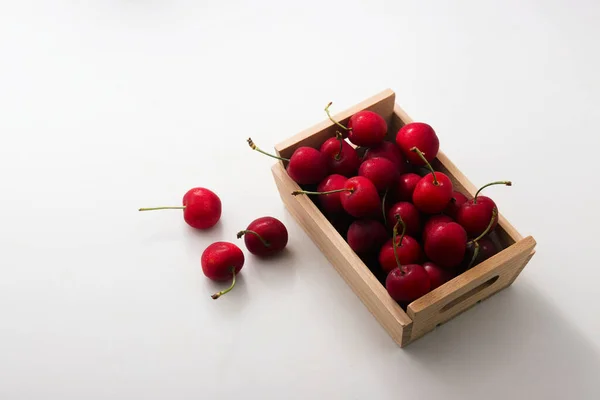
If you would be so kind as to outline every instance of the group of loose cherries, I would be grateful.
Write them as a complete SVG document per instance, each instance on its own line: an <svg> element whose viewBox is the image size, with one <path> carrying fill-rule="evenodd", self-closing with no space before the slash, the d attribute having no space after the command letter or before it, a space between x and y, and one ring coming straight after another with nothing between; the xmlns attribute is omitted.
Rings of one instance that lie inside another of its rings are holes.
<svg viewBox="0 0 600 400"><path fill-rule="evenodd" d="M244 252L236 244L227 241L217 241L206 247L201 256L201 264L204 275L208 278L215 281L223 281L232 280L231 286L212 295L212 299L217 299L234 288L236 281L236 275L239 274L245 262ZM217 224L221 217L222 211L222 202L216 193L204 187L196 187L187 191L183 197L181 206L175 206L144 208L140 208L139 211L147 211L169 209L182 209L184 221L193 228L200 230L208 230ZM251 253L259 257L269 257L281 252L286 246L288 242L288 232L284 224L279 220L270 216L265 216L253 220L245 229L238 232L237 236L238 240L243 237L246 248Z"/></svg>
<svg viewBox="0 0 600 400"><path fill-rule="evenodd" d="M309 196L357 254L385 286L390 296L403 307L460 274L496 254L499 250L491 236L498 222L498 208L493 200L480 194L482 189L495 184L511 185L510 181L492 182L480 188L471 200L457 190L448 176L432 167L431 163L437 156L439 149L439 139L432 126L421 122L411 122L401 127L395 135L395 140L386 140L388 129L385 119L376 112L365 110L356 113L350 117L346 126L331 117L329 103L325 109L328 117L339 129L317 149L305 146L298 147L289 159L270 154L257 147L251 138L247 140L252 149L285 162L287 174L303 189L290 194Z"/></svg>

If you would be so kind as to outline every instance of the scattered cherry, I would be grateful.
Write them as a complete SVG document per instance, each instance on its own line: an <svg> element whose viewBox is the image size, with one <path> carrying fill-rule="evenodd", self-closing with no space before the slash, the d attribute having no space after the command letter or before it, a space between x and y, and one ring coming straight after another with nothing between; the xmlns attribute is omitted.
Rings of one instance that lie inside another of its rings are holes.
<svg viewBox="0 0 600 400"><path fill-rule="evenodd" d="M397 170L393 162L385 158L377 157L363 161L359 168L358 175L367 178L373 182L378 191L383 191L390 187L396 180L398 175Z"/></svg>
<svg viewBox="0 0 600 400"><path fill-rule="evenodd" d="M360 163L360 159L355 149L343 139L342 135L338 130L336 133L336 137L330 138L323 143L320 148L320 152L324 154L327 160L330 173L344 175L342 176L351 177L356 175Z"/></svg>
<svg viewBox="0 0 600 400"><path fill-rule="evenodd" d="M422 151L427 162L431 162L437 155L439 150L439 140L435 132L431 126L425 123L417 122L413 122L407 124L400 128L396 136L396 143L408 160L412 165L423 166L426 164L420 156L412 152L412 149L416 147Z"/></svg>
<svg viewBox="0 0 600 400"><path fill-rule="evenodd" d="M276 159L288 162L287 171L292 180L299 184L318 184L328 173L328 168L327 159L323 153L311 147L304 146L297 148L289 159L273 155L262 150L255 145L250 137L247 141L252 149Z"/></svg>
<svg viewBox="0 0 600 400"><path fill-rule="evenodd" d="M169 209L182 209L185 222L192 227L198 229L207 229L213 227L219 220L221 216L222 208L221 200L215 193L208 189L201 187L196 187L187 191L183 197L182 202L183 206L171 206L148 208L140 208L139 211L147 211Z"/></svg>
<svg viewBox="0 0 600 400"><path fill-rule="evenodd" d="M415 264L421 262L423 258L423 252L417 240L406 234L407 229L401 217L396 216L396 223L393 229L393 237L390 239L381 247L378 258L379 264L383 270L387 273L398 267L398 263L403 264ZM397 233L399 224L402 224L402 233L399 237Z"/></svg>
<svg viewBox="0 0 600 400"><path fill-rule="evenodd" d="M407 234L414 237L418 236L421 230L421 217L419 211L412 203L406 202L398 202L391 206L387 212L386 219L389 227L392 228L396 225L396 215L399 215L406 226L406 230Z"/></svg>
<svg viewBox="0 0 600 400"><path fill-rule="evenodd" d="M398 173L402 174L408 171L409 166L405 157L397 146L393 143L389 141L384 141L376 146L368 148L363 156L363 161L371 159L380 157L385 158L389 160L396 166Z"/></svg>
<svg viewBox="0 0 600 400"><path fill-rule="evenodd" d="M467 236L463 227L455 222L450 222L443 224L439 224L429 231L425 240L424 249L427 257L436 264L443 268L449 269L458 266L462 261L465 254L467 243Z"/></svg>
<svg viewBox="0 0 600 400"><path fill-rule="evenodd" d="M456 216L456 221L464 227L469 237L475 237L484 232L492 216L493 209L497 207L493 200L485 196L479 196L479 193L485 188L489 186L502 184L508 186L513 184L509 181L498 181L489 183L481 187L476 193L474 198L465 202L459 209ZM492 221L491 229L495 228L498 221L497 215Z"/></svg>
<svg viewBox="0 0 600 400"><path fill-rule="evenodd" d="M330 102L325 109L326 112L330 120L343 129L348 131L348 139L357 146L371 147L383 142L384 138L387 133L387 122L378 114L368 110L363 110L356 113L350 117L347 127L334 120L330 115L329 108L333 103Z"/></svg>
<svg viewBox="0 0 600 400"><path fill-rule="evenodd" d="M430 164L424 157L421 151L417 148L412 148L411 151L417 153L424 161L431 172L423 177L417 184L413 193L413 203L421 212L432 214L439 213L445 209L452 196L453 186L451 181L448 176L440 172L435 172Z"/></svg>
<svg viewBox="0 0 600 400"><path fill-rule="evenodd" d="M267 256L278 253L286 247L288 240L288 232L284 224L274 217L267 216L256 219L250 223L246 229L237 233L238 239L244 236L244 241L247 248L251 253L260 256Z"/></svg>
<svg viewBox="0 0 600 400"><path fill-rule="evenodd" d="M453 191L452 196L449 203L444 211L444 213L454 219L456 219L456 214L457 216L458 211L463 204L468 201L468 198L462 193L458 191Z"/></svg>
<svg viewBox="0 0 600 400"><path fill-rule="evenodd" d="M295 196L300 194L315 195L319 195L319 203L325 214L334 215L342 212L343 208L341 202L340 193L346 190L344 186L348 179L344 176L337 174L333 174L328 176L318 184L316 192L302 190L291 192Z"/></svg>
<svg viewBox="0 0 600 400"><path fill-rule="evenodd" d="M361 219L353 222L350 226L347 232L347 241L350 247L359 255L363 255L377 251L388 238L388 234L386 228L379 221L371 219Z"/></svg>
<svg viewBox="0 0 600 400"><path fill-rule="evenodd" d="M236 282L236 276L242 268L245 260L244 255L241 249L233 243L220 241L210 244L203 252L201 258L201 264L204 275L212 280L223 281L233 278L231 286L225 290L219 292L212 295L212 299L216 299L232 290Z"/></svg>

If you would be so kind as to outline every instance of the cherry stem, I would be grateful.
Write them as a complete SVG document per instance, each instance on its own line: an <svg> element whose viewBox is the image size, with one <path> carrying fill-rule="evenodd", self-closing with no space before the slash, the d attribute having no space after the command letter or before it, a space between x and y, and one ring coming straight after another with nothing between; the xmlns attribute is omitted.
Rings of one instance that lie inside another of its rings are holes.
<svg viewBox="0 0 600 400"><path fill-rule="evenodd" d="M243 230L237 233L237 238L240 239L244 234L248 234L249 233L254 235L257 237L258 237L265 247L270 247L270 243L259 234L257 232L250 230Z"/></svg>
<svg viewBox="0 0 600 400"><path fill-rule="evenodd" d="M252 149L257 151L263 154L276 159L283 161L290 161L289 159L274 155L266 152L257 147L254 143L251 138L248 138L247 141L249 145Z"/></svg>
<svg viewBox="0 0 600 400"><path fill-rule="evenodd" d="M475 241L474 244L475 247L472 258L470 262L467 267L467 271L469 268L470 270L479 254L480 247L479 243Z"/></svg>
<svg viewBox="0 0 600 400"><path fill-rule="evenodd" d="M236 281L236 278L235 267L231 267L230 269L232 274L233 274L233 279L232 283L229 288L219 292L212 295L212 299L217 299L223 295L231 291L235 285Z"/></svg>
<svg viewBox="0 0 600 400"><path fill-rule="evenodd" d="M328 116L331 121L343 129L347 131L351 130L350 128L346 127L340 123L334 120L331 115L329 111L329 108L332 104L332 102L329 102L325 109L324 109Z"/></svg>
<svg viewBox="0 0 600 400"><path fill-rule="evenodd" d="M175 209L184 209L187 207L185 206L166 206L162 207L144 208L140 208L139 211L150 211L156 210Z"/></svg>
<svg viewBox="0 0 600 400"><path fill-rule="evenodd" d="M340 189L323 192L317 192L300 190L294 191L291 194L295 196L298 195L302 194L315 195L324 195L342 192L346 191L353 192L354 192L354 188L342 188L344 189Z"/></svg>
<svg viewBox="0 0 600 400"><path fill-rule="evenodd" d="M424 162L433 175L433 184L437 186L438 185L439 185L434 169L425 157L423 152L422 152L416 147L414 147L409 150L418 154L418 155Z"/></svg>
<svg viewBox="0 0 600 400"><path fill-rule="evenodd" d="M336 137L339 141L340 145L339 151L334 157L336 161L339 161L341 158L341 156L343 148L344 139L342 133L338 131L336 131Z"/></svg>
<svg viewBox="0 0 600 400"><path fill-rule="evenodd" d="M386 200L389 189L390 188L387 188L384 194L382 201L382 211L384 224L387 224L387 221L385 208Z"/></svg>
<svg viewBox="0 0 600 400"><path fill-rule="evenodd" d="M512 182L510 181L496 181L487 184L481 187L476 193L473 199L473 203L476 204L477 197L480 192L485 188L494 185L498 185L502 184L508 186L512 186Z"/></svg>
<svg viewBox="0 0 600 400"><path fill-rule="evenodd" d="M403 276L405 272L400 262L397 252L397 239L396 241L397 235L398 225L402 224L402 233L399 242L402 247L402 241L405 235L406 229L406 225L399 214L395 214L396 222L393 229L393 249L397 265Z"/></svg>
<svg viewBox="0 0 600 400"><path fill-rule="evenodd" d="M488 225L484 231L477 237L469 242L470 243L476 243L490 232L492 226L498 215L498 212L497 207L494 207L492 211L492 216Z"/></svg>

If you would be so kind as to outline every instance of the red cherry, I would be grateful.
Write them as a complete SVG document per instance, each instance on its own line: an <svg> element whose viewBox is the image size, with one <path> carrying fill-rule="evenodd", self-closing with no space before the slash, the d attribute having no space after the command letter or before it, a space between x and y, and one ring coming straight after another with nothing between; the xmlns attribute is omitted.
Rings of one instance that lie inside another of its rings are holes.
<svg viewBox="0 0 600 400"><path fill-rule="evenodd" d="M418 236L421 230L421 217L419 211L412 203L406 202L397 202L388 210L386 218L389 227L393 228L396 223L396 215L400 216L402 220L406 225L406 233L411 236L416 237Z"/></svg>
<svg viewBox="0 0 600 400"><path fill-rule="evenodd" d="M494 207L487 227L480 235L467 243L467 250L463 260L463 266L465 270L470 268L484 261L488 258L497 253L497 249L492 240L486 237L491 231L495 221L497 220L497 214L498 212L496 207Z"/></svg>
<svg viewBox="0 0 600 400"><path fill-rule="evenodd" d="M465 254L467 243L467 236L465 231L462 226L455 222L451 222L443 224L439 224L429 232L426 238L424 247L426 256L432 261L441 267L448 269L453 268L459 265L463 259Z"/></svg>
<svg viewBox="0 0 600 400"><path fill-rule="evenodd" d="M358 175L367 178L373 182L378 191L384 191L394 183L398 175L395 165L388 159L378 157L380 158L373 158L363 161L359 168Z"/></svg>
<svg viewBox="0 0 600 400"><path fill-rule="evenodd" d="M358 154L354 148L344 140L342 134L336 131L336 137L328 139L321 145L320 150L326 157L328 164L329 171L334 174L339 174L347 177L351 177L356 175L360 162Z"/></svg>
<svg viewBox="0 0 600 400"><path fill-rule="evenodd" d="M393 227L393 234L392 239L388 240L380 249L378 260L381 267L386 273L404 264L415 264L421 262L423 255L421 247L415 239L407 235L407 226L401 217L397 213L394 217L395 224ZM399 226L402 226L402 234L398 235Z"/></svg>
<svg viewBox="0 0 600 400"><path fill-rule="evenodd" d="M423 177L417 184L413 193L413 202L420 211L431 214L439 213L445 209L452 196L453 188L451 180L443 173L434 171L429 162L425 160L421 151L417 148L413 148L411 151L416 152L424 161L431 172Z"/></svg>
<svg viewBox="0 0 600 400"><path fill-rule="evenodd" d="M220 241L213 243L204 250L201 257L201 264L204 275L212 280L221 281L233 279L231 286L227 289L212 295L212 299L216 299L232 290L235 285L236 276L242 268L245 260L244 255L240 248L233 243Z"/></svg>
<svg viewBox="0 0 600 400"><path fill-rule="evenodd" d="M350 247L359 255L364 255L378 250L388 237L388 234L384 225L378 221L370 219L355 220L350 226L347 232L347 241Z"/></svg>
<svg viewBox="0 0 600 400"><path fill-rule="evenodd" d="M311 147L304 146L297 148L289 159L273 155L262 150L255 145L250 137L247 141L252 149L269 156L283 161L287 161L288 165L286 169L290 178L299 184L318 184L328 173L328 168L327 159L323 153Z"/></svg>
<svg viewBox="0 0 600 400"><path fill-rule="evenodd" d="M394 197L397 201L412 201L412 197L417 183L421 180L421 176L414 173L406 173L401 175L400 175L398 180L396 181L396 185L392 186L393 193Z"/></svg>
<svg viewBox="0 0 600 400"><path fill-rule="evenodd" d="M319 203L324 213L328 215L334 215L342 212L343 208L341 202L340 193L346 190L344 188L347 178L341 175L335 174L327 176L317 187L317 192L300 190L291 193L295 196L301 194L318 195Z"/></svg>
<svg viewBox="0 0 600 400"><path fill-rule="evenodd" d="M244 236L244 241L247 248L251 253L260 256L268 256L279 252L286 247L288 240L288 232L284 224L274 217L267 216L256 219L250 223L246 229L237 233L238 239Z"/></svg>
<svg viewBox="0 0 600 400"><path fill-rule="evenodd" d="M222 208L221 200L215 193L208 189L200 187L189 189L184 195L182 200L183 206L173 206L146 208L140 208L139 211L147 211L169 209L183 209L183 216L186 223L190 226L197 229L207 229L213 227L219 220L221 216Z"/></svg>
<svg viewBox="0 0 600 400"><path fill-rule="evenodd" d="M503 184L509 186L513 184L509 181L499 181L487 184L480 188L473 199L466 201L459 209L455 220L464 227L469 237L475 237L480 235L484 232L490 221L492 219L492 225L490 229L494 229L496 227L498 220L497 215L493 220L492 215L494 209L497 208L495 203L490 198L483 196L478 196L482 189L492 185Z"/></svg>
<svg viewBox="0 0 600 400"><path fill-rule="evenodd" d="M429 277L430 283L430 289L433 290L442 285L448 281L453 278L453 274L448 271L441 268L435 264L431 262L427 262L422 265Z"/></svg>
<svg viewBox="0 0 600 400"><path fill-rule="evenodd" d="M396 166L398 173L402 174L408 171L409 166L407 162L405 157L397 146L393 143L389 141L383 141L382 143L376 146L368 148L366 152L363 157L363 161L371 159L380 157L385 158L391 161Z"/></svg>
<svg viewBox="0 0 600 400"><path fill-rule="evenodd" d="M386 289L391 297L396 301L404 305L416 300L426 294L430 291L430 284L429 277L423 266L416 264L408 264L401 267L393 269L388 275L385 282Z"/></svg>
<svg viewBox="0 0 600 400"><path fill-rule="evenodd" d="M342 206L347 213L357 218L372 217L378 215L380 211L381 200L374 184L368 179L364 177L358 176L347 180L344 186L345 191L341 192L340 195Z"/></svg>
<svg viewBox="0 0 600 400"><path fill-rule="evenodd" d="M412 165L423 166L426 164L419 156L410 150L415 147L421 150L424 154L426 161L431 162L437 156L439 149L439 140L435 132L431 126L425 123L418 122L414 122L405 125L399 130L396 136L396 143L408 160Z"/></svg>
<svg viewBox="0 0 600 400"><path fill-rule="evenodd" d="M331 121L342 128L348 131L348 139L357 146L372 147L382 142L387 134L387 123L380 115L374 112L366 110L360 111L351 116L347 128L332 118L329 112L329 108L332 103L330 102L325 109L326 112Z"/></svg>
<svg viewBox="0 0 600 400"><path fill-rule="evenodd" d="M485 261L493 256L498 253L498 249L495 244L490 238L484 237L478 241L479 247L478 263Z"/></svg>
<svg viewBox="0 0 600 400"><path fill-rule="evenodd" d="M455 219L459 209L468 199L465 195L457 191L453 191L452 197L445 210L444 211L445 214Z"/></svg>
<svg viewBox="0 0 600 400"><path fill-rule="evenodd" d="M433 229L439 225L454 221L453 219L446 215L438 214L440 215L434 215L429 218L425 224L423 230L423 234L422 236L424 241L431 231Z"/></svg>

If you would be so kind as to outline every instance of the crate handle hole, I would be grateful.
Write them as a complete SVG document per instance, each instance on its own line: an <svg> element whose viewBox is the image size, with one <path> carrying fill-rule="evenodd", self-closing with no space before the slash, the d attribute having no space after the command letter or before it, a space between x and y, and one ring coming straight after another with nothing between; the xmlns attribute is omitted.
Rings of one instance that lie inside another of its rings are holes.
<svg viewBox="0 0 600 400"><path fill-rule="evenodd" d="M469 298L494 284L499 278L499 275L496 275L476 287L472 289L450 302L440 309L440 312L445 312L449 310L455 306L461 303Z"/></svg>

